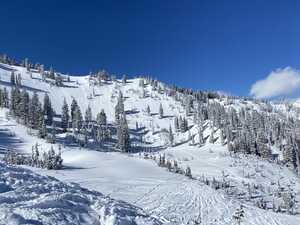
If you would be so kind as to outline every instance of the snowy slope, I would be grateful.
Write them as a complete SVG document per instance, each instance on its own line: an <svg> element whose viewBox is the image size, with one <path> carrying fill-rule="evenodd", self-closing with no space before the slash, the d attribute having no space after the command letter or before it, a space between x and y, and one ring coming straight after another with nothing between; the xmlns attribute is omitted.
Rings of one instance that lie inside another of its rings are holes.
<svg viewBox="0 0 300 225"><path fill-rule="evenodd" d="M157 167L153 161L142 159L138 155L130 156L114 152L103 152L93 151L71 147L65 147L62 155L66 169L58 171L50 171L41 169L29 168L40 174L52 176L70 183L75 182L83 187L101 192L114 198L123 200L143 208L146 212L155 216L167 224L191 224L196 219L201 218L202 224L215 224L230 225L234 224L232 215L241 202L236 199L231 198L222 191L218 191L195 180L191 180L181 175L170 173L164 169ZM208 146L201 149L186 145L180 147L172 148L165 150L167 157L176 158L181 165L191 165L195 177L199 177L204 174L208 176L219 178L223 170L230 173L231 179L240 183L247 178L242 176L241 167L231 168L232 158L225 154L225 150L212 146ZM245 205L246 216L244 224L273 225L283 224L294 225L300 223L300 217L283 214L259 209L252 204L243 201ZM25 146L40 140L28 135L21 126L11 121L6 120L2 111L0 126L5 129L1 131L0 140L7 146L16 143L15 147L20 150ZM266 165L268 170L267 179L260 176L252 182L259 182L267 186L270 178L276 180L278 175L276 170L280 170L278 166L262 162L259 163ZM282 171L282 176L286 179L295 179L293 173L287 169ZM257 163L250 161L248 166L254 168ZM7 136L10 131L14 131L16 136L12 137ZM213 153L208 148L214 148ZM42 146L47 149L47 144Z"/></svg>
<svg viewBox="0 0 300 225"><path fill-rule="evenodd" d="M15 66L10 66L10 69L4 69L0 66L0 85L10 90L11 86L10 81L11 70L15 70L15 74L21 74L22 78L22 86L31 93L36 92L39 96L42 103L45 92L49 95L53 107L57 114L60 114L64 98L65 98L70 106L73 97L77 100L83 114L89 105L92 109L93 117L95 119L97 115L103 108L107 116L108 122L114 123L114 108L117 102L117 98L120 91L122 92L125 100L124 105L127 112L127 118L130 128L134 129L137 121L140 127L144 127L149 131L145 136L145 141L151 142L156 146L164 145L166 141L161 136L160 130L164 128L167 129L174 124L173 120L175 115L180 115L185 116L185 110L181 104L172 98L160 93L156 90L152 90L151 85L146 85L145 90L145 98L142 98L142 90L139 86L139 78L128 80L127 84L123 85L121 81L113 82L108 82L100 86L96 85L89 81L90 76L83 76L79 77L71 76L71 82L65 82L65 87L58 87L42 81L41 74L32 72L32 76L27 72L26 68ZM160 119L158 114L160 102L163 106L164 112L164 118ZM146 110L148 104L151 110L151 115L147 115ZM187 137L187 133L179 136L178 140ZM189 123L192 124L192 117L189 117Z"/></svg>
<svg viewBox="0 0 300 225"><path fill-rule="evenodd" d="M191 180L181 175L168 172L163 168L157 167L156 163L150 160L146 160L137 154L128 155L115 152L106 152L102 149L95 151L74 146L65 146L62 155L66 169L59 171L49 171L33 168L29 168L36 172L54 177L67 182L76 182L81 186L130 203L142 208L149 214L159 217L165 224L193 224L194 220L201 218L202 224L215 224L230 225L234 224L232 216L241 203L245 205L246 216L242 224L253 225L299 225L300 219L298 215L289 215L260 209L253 203L230 196L222 190L216 190L197 180ZM88 76L78 77L71 77L71 83L65 83L66 87L57 87L41 81L39 73L33 73L31 78L24 68L14 66L10 68L0 66L0 86L9 88L11 68L22 74L22 84L29 92L37 91L42 101L45 91L50 96L52 104L59 115L64 97L70 104L73 97L77 100L83 112L90 104L94 117L102 108L106 112L109 122L114 123L114 107L117 101L118 92L122 91L125 98L125 108L130 129L134 129L136 122L145 127L146 133L145 137L152 149L160 149L159 153L151 153L157 156L164 153L168 159L176 159L183 168L190 165L194 177L198 179L203 175L209 178L222 179L222 171L228 174L228 179L235 184L239 191L247 191L247 183L261 185L266 188L279 180L283 185L293 182L295 190L299 193L300 189L300 181L291 170L272 163L257 159L232 158L225 147L220 146L218 139L214 144L207 144L203 147L191 146L187 143L174 147L165 149L167 140L163 133L159 132L162 128L168 129L169 125L173 126L174 116L185 115L185 110L179 102L146 86L146 97L141 99L141 89L139 85L139 79L130 79L125 86L120 82L106 84L99 87L90 84ZM33 136L29 136L25 127L5 118L5 110L0 110L0 144L5 148L11 148L22 152L29 153L32 145L38 142L42 148L46 150L50 148L50 144ZM241 101L237 99L232 101L232 106L237 109L241 107L249 107L260 109L261 105L250 101ZM175 133L175 142L186 141L188 133ZM197 127L193 125L192 118L188 117L191 134L197 133ZM160 120L158 113L160 102L163 106L165 117ZM144 112L148 104L151 108L152 116ZM208 125L204 132L205 137L211 133ZM225 104L226 98L220 103Z"/></svg>
<svg viewBox="0 0 300 225"><path fill-rule="evenodd" d="M148 216L140 209L123 202L114 200L94 191L89 191L80 187L74 183L68 185L50 177L41 176L25 169L10 167L0 163L0 224L6 225L29 224L67 224L79 224L110 225L117 224L121 225L126 224L161 224L156 220Z"/></svg>

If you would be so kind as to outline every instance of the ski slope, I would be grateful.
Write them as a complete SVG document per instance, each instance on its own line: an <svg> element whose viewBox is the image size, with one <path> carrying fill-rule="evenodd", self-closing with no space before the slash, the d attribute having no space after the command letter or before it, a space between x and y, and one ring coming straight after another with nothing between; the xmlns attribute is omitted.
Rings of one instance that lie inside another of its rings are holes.
<svg viewBox="0 0 300 225"><path fill-rule="evenodd" d="M158 167L153 161L141 158L137 155L130 156L116 152L102 152L76 148L72 147L67 147L63 149L62 155L66 169L57 171L51 171L34 168L29 168L39 174L52 176L69 183L77 183L82 187L98 191L113 198L123 200L139 207L148 213L158 218L166 224L192 224L193 221L201 217L202 224L234 224L232 216L237 207L238 208L240 203L238 200L230 198L222 191L218 191L211 188L196 180L191 180L181 175L168 172L166 169ZM241 179L241 174L237 173L238 168L232 170L226 162L230 163L231 158L228 156L222 156L222 149L214 148L215 153L210 153L208 150L185 146L177 149L168 149L164 151L170 157L173 155L182 164L187 164L191 166L193 171L193 176L204 174L214 176L220 176L222 169L231 172L232 179ZM277 213L260 209L250 204L245 204L246 215L244 224L262 224L271 225L284 224L293 225L300 223L300 217ZM7 121L4 117L3 111L0 120L0 126L5 129L1 131L1 137L5 138L7 145L11 143L18 143L15 147L21 151L28 148L23 148L37 141L47 150L47 144L42 142L38 139L34 140L32 136L28 136L22 127L12 121ZM15 136L13 141L8 141L9 131L15 132ZM295 178L291 172L287 170L285 175L291 178ZM275 165L269 165L271 169L277 169ZM276 179L271 173L268 177ZM266 184L269 180L263 180Z"/></svg>
<svg viewBox="0 0 300 225"><path fill-rule="evenodd" d="M89 191L80 187L75 184L66 184L61 182L56 179L39 175L25 169L12 167L0 163L0 224L6 225L29 224L58 224L62 225L77 224L114 225L133 224L155 224L157 225L161 223L155 219L148 216L140 209L124 202L114 200L94 191Z"/></svg>
<svg viewBox="0 0 300 225"><path fill-rule="evenodd" d="M248 188L243 184L250 183L267 187L279 180L284 185L292 181L298 194L300 190L300 180L290 169L258 159L234 158L229 155L225 147L221 146L218 139L214 144L207 144L201 148L184 143L172 148L166 148L167 138L159 131L163 128L168 129L171 124L172 128L174 116L185 115L185 110L179 102L146 86L146 97L142 98L138 79L130 79L125 86L120 82L110 83L100 86L93 86L89 81L89 76L71 77L71 83L65 83L66 87L57 87L41 81L39 73L32 73L32 78L22 67L10 67L22 75L22 85L31 92L36 91L42 101L45 92L49 95L55 110L59 115L64 97L70 105L73 97L77 100L83 112L90 105L94 115L104 109L111 124L114 120L114 109L119 91L122 91L125 98L125 108L130 129L134 130L136 122L145 129L145 138L150 149L155 150L152 155L165 154L168 159L176 159L181 167L190 166L195 179L191 180L184 176L168 172L165 168L159 168L154 161L144 159L138 154L124 154L117 152L107 152L102 149L97 151L73 146L63 146L62 156L66 169L58 171L51 171L26 167L42 175L48 175L72 184L74 182L89 190L98 191L113 198L124 201L141 208L148 214L152 215L166 224L193 224L196 219L206 225L211 224L230 225L235 224L232 216L241 203L245 205L245 217L242 224L249 225L295 225L300 223L300 217L296 215L290 215L260 209L253 204L228 195L222 190L216 190L204 184L197 179L203 175L209 178L221 179L223 170L228 176L228 178L240 191L244 191ZM7 110L0 110L0 142L4 149L11 149L30 154L32 145L38 142L42 149L48 150L51 144L28 134L26 128L5 116ZM0 67L0 85L10 89L10 69ZM176 133L174 141L178 143L187 139L189 133ZM192 135L197 133L197 129L193 124L192 117L188 117ZM158 113L160 103L163 105L165 118L160 119ZM152 115L147 115L145 110L148 104L150 106ZM236 108L242 107L242 103L236 100L235 104ZM203 136L208 136L211 130L207 127ZM248 106L261 107L249 101Z"/></svg>

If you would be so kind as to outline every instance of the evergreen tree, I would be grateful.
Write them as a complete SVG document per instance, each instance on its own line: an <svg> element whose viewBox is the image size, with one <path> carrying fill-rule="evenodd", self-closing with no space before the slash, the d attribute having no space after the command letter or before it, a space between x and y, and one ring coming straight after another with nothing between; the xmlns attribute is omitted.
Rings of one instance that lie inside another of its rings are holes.
<svg viewBox="0 0 300 225"><path fill-rule="evenodd" d="M117 128L117 136L118 140L117 147L123 152L129 152L130 150L130 138L128 126L125 114L123 114L120 119L120 121Z"/></svg>
<svg viewBox="0 0 300 225"><path fill-rule="evenodd" d="M233 219L238 223L236 224L241 225L242 219L243 221L244 215L245 213L242 205L241 204L240 208L238 208L235 212L233 216Z"/></svg>
<svg viewBox="0 0 300 225"><path fill-rule="evenodd" d="M44 121L43 119L42 124L39 128L39 133L38 134L39 138L43 138L47 137L47 130L46 125Z"/></svg>
<svg viewBox="0 0 300 225"><path fill-rule="evenodd" d="M175 116L174 121L174 125L175 131L178 131L179 129L179 121L177 116Z"/></svg>
<svg viewBox="0 0 300 225"><path fill-rule="evenodd" d="M205 144L204 138L203 135L203 129L202 125L200 125L198 130L199 142L199 146L203 146L201 145Z"/></svg>
<svg viewBox="0 0 300 225"><path fill-rule="evenodd" d="M50 99L47 93L44 96L43 113L46 117L46 125L51 125L53 121L53 111Z"/></svg>
<svg viewBox="0 0 300 225"><path fill-rule="evenodd" d="M15 79L16 86L21 87L21 83L22 79L21 74L18 74L16 81Z"/></svg>
<svg viewBox="0 0 300 225"><path fill-rule="evenodd" d="M17 87L13 87L11 90L11 94L10 109L10 113L15 117L19 117L20 115L20 109L21 97L21 93L19 88Z"/></svg>
<svg viewBox="0 0 300 225"><path fill-rule="evenodd" d="M55 78L55 73L53 67L50 67L49 76L49 78L54 80Z"/></svg>
<svg viewBox="0 0 300 225"><path fill-rule="evenodd" d="M11 79L11 85L15 86L16 84L15 78L15 74L13 70L11 73L10 81Z"/></svg>
<svg viewBox="0 0 300 225"><path fill-rule="evenodd" d="M3 107L3 92L1 88L0 91L0 107Z"/></svg>
<svg viewBox="0 0 300 225"><path fill-rule="evenodd" d="M159 117L162 119L164 115L164 113L163 108L161 103L160 102L159 111Z"/></svg>
<svg viewBox="0 0 300 225"><path fill-rule="evenodd" d="M100 126L106 126L107 124L107 120L106 115L103 109L102 109L100 113L97 114L97 124Z"/></svg>
<svg viewBox="0 0 300 225"><path fill-rule="evenodd" d="M64 99L64 100L62 108L61 122L61 126L62 126L64 132L66 132L68 127L69 121L69 110L68 105L65 98Z"/></svg>
<svg viewBox="0 0 300 225"><path fill-rule="evenodd" d="M212 128L209 140L210 141L208 142L213 144L214 142L214 129Z"/></svg>
<svg viewBox="0 0 300 225"><path fill-rule="evenodd" d="M122 83L125 84L127 83L127 75L125 73L122 78Z"/></svg>
<svg viewBox="0 0 300 225"><path fill-rule="evenodd" d="M71 107L71 117L72 123L74 121L75 117L75 112L78 106L78 105L77 101L73 98L72 100Z"/></svg>
<svg viewBox="0 0 300 225"><path fill-rule="evenodd" d="M6 87L3 89L2 100L3 107L8 108L9 106L9 100L8 93Z"/></svg>
<svg viewBox="0 0 300 225"><path fill-rule="evenodd" d="M220 129L220 142L222 146L223 146L225 142L224 139L223 129Z"/></svg>
<svg viewBox="0 0 300 225"><path fill-rule="evenodd" d="M30 98L28 92L24 89L23 89L21 94L20 111L20 117L24 124L26 125L28 124L29 114L29 106Z"/></svg>
<svg viewBox="0 0 300 225"><path fill-rule="evenodd" d="M169 131L168 136L169 134L169 140L170 146L173 146L174 141L174 137L171 126L169 126Z"/></svg>
<svg viewBox="0 0 300 225"><path fill-rule="evenodd" d="M185 175L186 176L190 178L192 178L191 168L189 166L186 168Z"/></svg>
<svg viewBox="0 0 300 225"><path fill-rule="evenodd" d="M147 105L146 111L149 117L150 115L151 117L151 111L149 105Z"/></svg>
<svg viewBox="0 0 300 225"><path fill-rule="evenodd" d="M82 120L83 120L81 111L79 106L77 106L77 108L75 110L73 124L74 122L74 126L79 132L82 126Z"/></svg>
<svg viewBox="0 0 300 225"><path fill-rule="evenodd" d="M29 125L31 128L38 129L39 125L43 124L40 121L45 118L44 117L42 107L38 97L37 93L35 92L29 102L29 117L28 119Z"/></svg>
<svg viewBox="0 0 300 225"><path fill-rule="evenodd" d="M117 103L115 107L115 119L117 123L119 122L120 118L124 113L124 107L123 96L122 92L119 92L118 102Z"/></svg>
<svg viewBox="0 0 300 225"><path fill-rule="evenodd" d="M85 113L85 120L86 124L89 124L92 120L92 111L90 106L89 105Z"/></svg>

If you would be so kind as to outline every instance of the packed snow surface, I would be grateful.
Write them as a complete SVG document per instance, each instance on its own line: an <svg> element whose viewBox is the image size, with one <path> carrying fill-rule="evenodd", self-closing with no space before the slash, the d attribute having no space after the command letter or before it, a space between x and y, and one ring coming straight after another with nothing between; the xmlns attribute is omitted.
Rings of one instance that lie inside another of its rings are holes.
<svg viewBox="0 0 300 225"><path fill-rule="evenodd" d="M121 201L117 201L103 195L98 192L88 190L80 187L76 184L66 184L52 177L42 176L25 169L7 166L0 162L0 224L6 225L15 224L53 224L92 224L96 225L131 224L160 224L157 220L148 216L140 209Z"/></svg>

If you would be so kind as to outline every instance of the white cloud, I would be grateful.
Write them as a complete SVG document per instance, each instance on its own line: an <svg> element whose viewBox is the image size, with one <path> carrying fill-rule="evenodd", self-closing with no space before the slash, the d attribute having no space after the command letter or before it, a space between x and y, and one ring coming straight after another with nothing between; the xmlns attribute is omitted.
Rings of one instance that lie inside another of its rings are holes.
<svg viewBox="0 0 300 225"><path fill-rule="evenodd" d="M278 96L288 95L294 93L295 91L300 89L300 72L297 70L290 67L285 67L287 68L274 70L264 79L255 82L252 86L250 92L250 94L257 98L266 98Z"/></svg>

